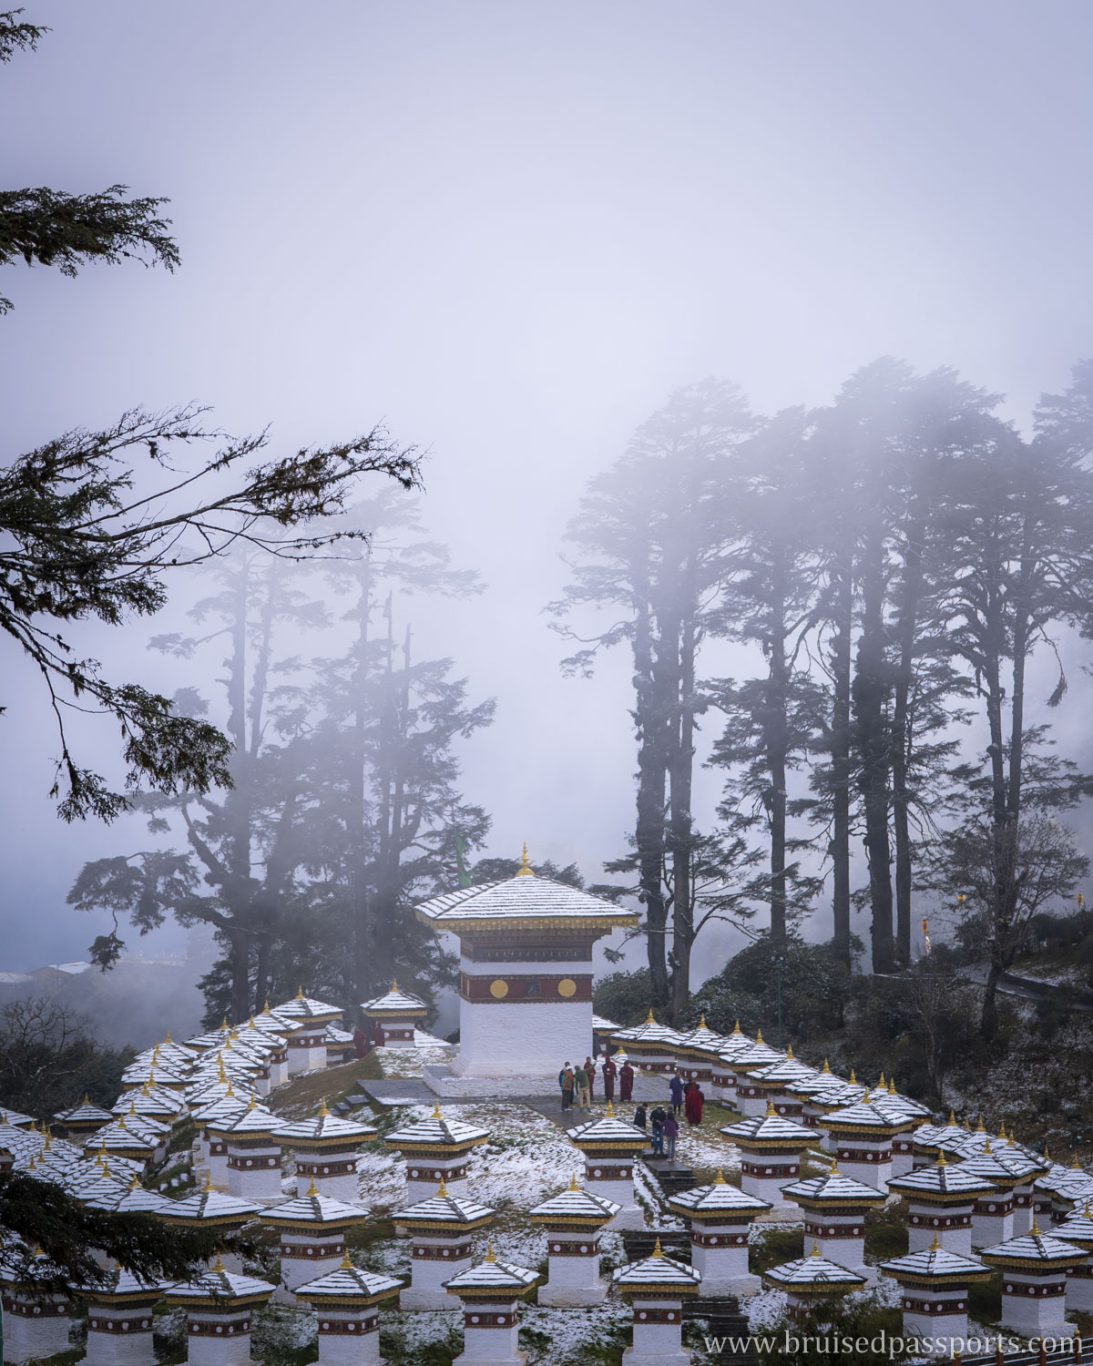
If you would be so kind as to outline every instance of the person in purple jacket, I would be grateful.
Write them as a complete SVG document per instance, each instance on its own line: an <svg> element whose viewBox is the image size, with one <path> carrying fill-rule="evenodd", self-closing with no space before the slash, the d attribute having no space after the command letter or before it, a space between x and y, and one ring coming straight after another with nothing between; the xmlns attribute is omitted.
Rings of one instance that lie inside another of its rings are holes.
<svg viewBox="0 0 1093 1366"><path fill-rule="evenodd" d="M673 1115L678 1117L683 1104L683 1085L681 1079L677 1074L673 1074L669 1082L670 1102Z"/></svg>

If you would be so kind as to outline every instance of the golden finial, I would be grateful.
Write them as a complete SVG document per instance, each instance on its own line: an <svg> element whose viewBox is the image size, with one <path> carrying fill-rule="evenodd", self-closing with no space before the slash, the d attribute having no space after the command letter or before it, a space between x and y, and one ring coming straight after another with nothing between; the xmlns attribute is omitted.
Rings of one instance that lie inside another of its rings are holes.
<svg viewBox="0 0 1093 1366"><path fill-rule="evenodd" d="M823 1061L821 1072L824 1075L830 1075L831 1071L828 1058L826 1056Z"/></svg>
<svg viewBox="0 0 1093 1366"><path fill-rule="evenodd" d="M898 1094L895 1086L894 1075L890 1075L888 1083L887 1091L889 1095L896 1095Z"/></svg>
<svg viewBox="0 0 1093 1366"><path fill-rule="evenodd" d="M948 1163L943 1150L939 1149L938 1154L937 1165L943 1167L947 1167Z"/></svg>
<svg viewBox="0 0 1093 1366"><path fill-rule="evenodd" d="M522 845L521 866L516 876L523 877L535 876L529 861L528 850L526 842Z"/></svg>
<svg viewBox="0 0 1093 1366"><path fill-rule="evenodd" d="M247 1106L247 1113L253 1112L257 1107L257 1097L252 1094Z"/></svg>
<svg viewBox="0 0 1093 1366"><path fill-rule="evenodd" d="M44 1150L48 1152L52 1149L53 1139L51 1128L47 1126L45 1130L45 1137Z"/></svg>
<svg viewBox="0 0 1093 1366"><path fill-rule="evenodd" d="M1093 1208L1091 1208L1090 1202L1087 1198L1084 1204L1083 1211L1083 1217L1087 1219L1093 1218Z"/></svg>
<svg viewBox="0 0 1093 1366"><path fill-rule="evenodd" d="M722 1168L718 1168L714 1180L714 1185L723 1185L727 1184Z"/></svg>
<svg viewBox="0 0 1093 1366"><path fill-rule="evenodd" d="M795 1057L793 1047L791 1043L787 1048L786 1055L787 1060L794 1061Z"/></svg>
<svg viewBox="0 0 1093 1366"><path fill-rule="evenodd" d="M103 1162L102 1173L105 1178L112 1179L112 1173L107 1160Z"/></svg>
<svg viewBox="0 0 1093 1366"><path fill-rule="evenodd" d="M226 1082L227 1078L225 1070L223 1056L218 1054L217 1062L218 1064L218 1080L222 1083Z"/></svg>
<svg viewBox="0 0 1093 1366"><path fill-rule="evenodd" d="M302 1000L306 999L303 986L299 985L295 1000Z"/></svg>
<svg viewBox="0 0 1093 1366"><path fill-rule="evenodd" d="M164 1042L167 1046L173 1043L173 1039L172 1032L170 1028L168 1028L165 1035Z"/></svg>
<svg viewBox="0 0 1093 1366"><path fill-rule="evenodd" d="M885 1073L882 1070L878 1082L877 1089L882 1090L886 1090L887 1084Z"/></svg>
<svg viewBox="0 0 1093 1366"><path fill-rule="evenodd" d="M118 1127L124 1131L128 1132L126 1123L126 1119L123 1114L117 1121Z"/></svg>
<svg viewBox="0 0 1093 1366"><path fill-rule="evenodd" d="M947 1122L949 1127L958 1127L954 1110L950 1109Z"/></svg>
<svg viewBox="0 0 1093 1366"><path fill-rule="evenodd" d="M205 1172L203 1181L202 1190L205 1192L209 1192L212 1190L211 1171L207 1169Z"/></svg>
<svg viewBox="0 0 1093 1366"><path fill-rule="evenodd" d="M390 990L394 993L399 991L399 987L397 979L393 977Z"/></svg>
<svg viewBox="0 0 1093 1366"><path fill-rule="evenodd" d="M485 1262L490 1263L495 1263L497 1260L492 1243L490 1240L487 1245L487 1250L484 1259Z"/></svg>
<svg viewBox="0 0 1093 1366"><path fill-rule="evenodd" d="M129 1189L132 1191L140 1189L141 1185L139 1176L135 1171L131 1178Z"/></svg>
<svg viewBox="0 0 1093 1366"><path fill-rule="evenodd" d="M615 1112L613 1104L613 1100L608 1100L605 1114L607 1118L615 1118Z"/></svg>
<svg viewBox="0 0 1093 1366"><path fill-rule="evenodd" d="M225 1012L222 1018L221 1024L219 1028L221 1032L230 1033L230 1025L228 1017Z"/></svg>
<svg viewBox="0 0 1093 1366"><path fill-rule="evenodd" d="M263 1015L269 1015L272 1013L270 1003L267 996L264 1000L263 1011Z"/></svg>
<svg viewBox="0 0 1093 1366"><path fill-rule="evenodd" d="M705 1030L707 1027L704 1011L700 1013L700 1020L698 1026L699 1029Z"/></svg>
<svg viewBox="0 0 1093 1366"><path fill-rule="evenodd" d="M148 1098L151 1094L152 1084L151 1075L141 1088L141 1094Z"/></svg>
<svg viewBox="0 0 1093 1366"><path fill-rule="evenodd" d="M656 1258L664 1258L665 1254L664 1254L659 1236L657 1236L652 1256Z"/></svg>
<svg viewBox="0 0 1093 1366"><path fill-rule="evenodd" d="M1036 1237L1042 1236L1042 1231L1039 1226L1036 1218L1034 1214L1030 1231L1031 1236Z"/></svg>
<svg viewBox="0 0 1093 1366"><path fill-rule="evenodd" d="M833 1158L829 1172L829 1176L842 1175L837 1164L837 1158Z"/></svg>
<svg viewBox="0 0 1093 1366"><path fill-rule="evenodd" d="M768 1098L767 1106L766 1117L777 1117L777 1113L772 1098Z"/></svg>
<svg viewBox="0 0 1093 1366"><path fill-rule="evenodd" d="M986 1133L986 1130L982 1113L979 1117L975 1130L975 1134L982 1134Z"/></svg>
<svg viewBox="0 0 1093 1366"><path fill-rule="evenodd" d="M227 1078L227 1085L225 1095L226 1098L234 1098L235 1096L233 1085L233 1081L231 1078Z"/></svg>
<svg viewBox="0 0 1093 1366"><path fill-rule="evenodd" d="M994 1151L989 1137L985 1139L982 1152L988 1155Z"/></svg>
<svg viewBox="0 0 1093 1366"><path fill-rule="evenodd" d="M434 1102L434 1108L432 1114L432 1118L439 1121L442 1117L440 1105L438 1100Z"/></svg>
<svg viewBox="0 0 1093 1366"><path fill-rule="evenodd" d="M81 1103L84 1106L88 1106L91 1104L89 1094L86 1090Z"/></svg>
<svg viewBox="0 0 1093 1366"><path fill-rule="evenodd" d="M936 1252L941 1250L941 1246L938 1234L935 1232L932 1239L929 1250L932 1252Z"/></svg>
<svg viewBox="0 0 1093 1366"><path fill-rule="evenodd" d="M320 1102L318 1113L321 1118L325 1118L329 1116L330 1112L326 1102L326 1098L324 1096Z"/></svg>
<svg viewBox="0 0 1093 1366"><path fill-rule="evenodd" d="M656 1022L654 1013L652 1007L650 1007L644 1024L655 1024Z"/></svg>
<svg viewBox="0 0 1093 1366"><path fill-rule="evenodd" d="M821 1253L817 1242L814 1242L812 1250L810 1255L814 1258L819 1258L821 1255Z"/></svg>
<svg viewBox="0 0 1093 1366"><path fill-rule="evenodd" d="M851 1069L848 1080L850 1084L857 1085L856 1070L852 1068Z"/></svg>
<svg viewBox="0 0 1093 1366"><path fill-rule="evenodd" d="M571 1182L569 1188L570 1192L576 1192L580 1189L578 1183L576 1171L571 1175Z"/></svg>
<svg viewBox="0 0 1093 1366"><path fill-rule="evenodd" d="M130 1104L128 1112L129 1115L136 1115L135 1097L131 1099Z"/></svg>
<svg viewBox="0 0 1093 1366"><path fill-rule="evenodd" d="M763 1036L761 1028L758 1028L756 1035L756 1043L761 1045L765 1043Z"/></svg>
<svg viewBox="0 0 1093 1366"><path fill-rule="evenodd" d="M212 1273L218 1275L226 1274L226 1269L222 1259L222 1256L218 1251L215 1263L211 1269Z"/></svg>
<svg viewBox="0 0 1093 1366"><path fill-rule="evenodd" d="M343 1251L343 1256L340 1265L340 1270L353 1270L353 1264L350 1257L350 1253L348 1247L345 1247Z"/></svg>
<svg viewBox="0 0 1093 1366"><path fill-rule="evenodd" d="M742 1030L738 1017L735 1021L732 1033L733 1035L738 1036L742 1034Z"/></svg>
<svg viewBox="0 0 1093 1366"><path fill-rule="evenodd" d="M312 1175L306 1194L306 1198L313 1198L319 1196L319 1192L313 1175Z"/></svg>
<svg viewBox="0 0 1093 1366"><path fill-rule="evenodd" d="M444 1176L442 1174L438 1188L438 1198L447 1198L449 1193Z"/></svg>

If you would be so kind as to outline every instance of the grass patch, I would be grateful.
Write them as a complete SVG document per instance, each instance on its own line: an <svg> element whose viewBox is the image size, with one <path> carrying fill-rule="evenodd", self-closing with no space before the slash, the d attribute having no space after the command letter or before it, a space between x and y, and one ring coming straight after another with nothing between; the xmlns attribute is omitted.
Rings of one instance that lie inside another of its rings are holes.
<svg viewBox="0 0 1093 1366"><path fill-rule="evenodd" d="M865 1224L865 1254L868 1262L878 1262L892 1259L907 1254L909 1242L906 1220L907 1216L906 1208L901 1204L867 1214Z"/></svg>
<svg viewBox="0 0 1093 1366"><path fill-rule="evenodd" d="M751 1245L749 1255L749 1269L755 1274L760 1274L772 1267L801 1257L804 1253L804 1234L802 1229L785 1229L770 1225L764 1227L764 1235L761 1240Z"/></svg>
<svg viewBox="0 0 1093 1366"><path fill-rule="evenodd" d="M358 1088L360 1081L381 1079L383 1075L379 1060L374 1052L361 1059L355 1059L350 1063L317 1071L296 1078L276 1090L269 1099L270 1107L278 1113L291 1118L302 1117L312 1114L324 1099L329 1104L339 1101Z"/></svg>
<svg viewBox="0 0 1093 1366"><path fill-rule="evenodd" d="M968 1287L968 1311L970 1319L988 1326L997 1326L1001 1313L1001 1273L995 1273L988 1282L981 1284L973 1284Z"/></svg>
<svg viewBox="0 0 1093 1366"><path fill-rule="evenodd" d="M384 1323L381 1316L380 1339L380 1359L391 1366L450 1366L455 1357L463 1351L463 1334L461 1328L452 1329L443 1341L409 1344L405 1330L398 1326Z"/></svg>

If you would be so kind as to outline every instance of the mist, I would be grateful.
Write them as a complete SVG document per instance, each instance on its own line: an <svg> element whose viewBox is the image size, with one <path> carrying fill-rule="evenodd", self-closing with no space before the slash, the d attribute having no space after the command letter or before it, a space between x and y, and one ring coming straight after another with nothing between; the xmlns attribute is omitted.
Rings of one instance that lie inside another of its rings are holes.
<svg viewBox="0 0 1093 1366"><path fill-rule="evenodd" d="M757 412L829 403L849 374L879 355L901 356L921 372L952 365L969 382L1006 396L1001 413L1026 431L1039 394L1065 389L1071 365L1090 350L1082 302L1090 293L1088 11L1074 4L994 4L761 8L740 4L553 6L328 4L306 21L288 5L86 6L42 1L32 17L53 28L37 55L2 71L6 182L85 191L122 181L141 194L165 194L183 257L180 271L89 268L74 282L42 269L5 272L14 310L3 322L9 457L71 427L105 424L129 407L201 402L228 432L269 430L278 451L386 425L398 440L426 450L420 512L428 534L483 580L483 593L463 600L399 594L395 615L428 658L449 657L473 699L497 699L495 722L458 746L461 791L492 819L482 855L571 864L596 883L633 826L635 751L626 650L606 655L591 681L562 677L565 650L543 610L568 580L563 534L589 479L621 455L634 429L678 387L711 375L737 383ZM68 908L65 897L85 861L145 847L139 816L102 826L58 823L50 797L50 718L36 678L5 645L0 812L7 846L2 967L16 971L83 957L110 917ZM150 636L185 628L187 607L210 590L205 573L180 578L160 619L80 634L81 645L114 672L172 691L181 666L146 649ZM125 932L129 954L194 962L192 933L169 923L144 938ZM220 664L215 651L186 666L185 683L214 698ZM349 639L334 619L300 653L330 656ZM112 728L89 724L85 742L94 763L112 763ZM719 780L697 772L696 814L713 811ZM717 970L739 937L713 930L708 970ZM724 674L747 665L734 646L721 645ZM1075 709L1058 719L1062 736L1077 736Z"/></svg>

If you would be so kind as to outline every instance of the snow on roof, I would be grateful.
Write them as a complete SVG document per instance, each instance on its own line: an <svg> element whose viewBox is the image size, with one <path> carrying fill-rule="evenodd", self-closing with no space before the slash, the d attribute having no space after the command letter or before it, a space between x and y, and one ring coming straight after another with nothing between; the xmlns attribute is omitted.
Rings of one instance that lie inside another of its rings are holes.
<svg viewBox="0 0 1093 1366"><path fill-rule="evenodd" d="M816 1069L795 1059L786 1057L751 1071L748 1078L749 1083L769 1084L774 1083L798 1083L808 1080L818 1080L823 1074Z"/></svg>
<svg viewBox="0 0 1093 1366"><path fill-rule="evenodd" d="M456 1119L446 1119L442 1114L438 1103L431 1116L405 1126L385 1136L384 1141L388 1146L396 1147L421 1145L443 1147L471 1145L487 1142L489 1135L488 1130L471 1125Z"/></svg>
<svg viewBox="0 0 1093 1366"><path fill-rule="evenodd" d="M576 1145L621 1143L628 1146L638 1143L643 1147L648 1143L648 1136L645 1130L611 1113L607 1113L566 1131L568 1139Z"/></svg>
<svg viewBox="0 0 1093 1366"><path fill-rule="evenodd" d="M771 1107L764 1116L754 1116L732 1125L720 1127L720 1132L737 1142L784 1143L792 1142L809 1145L817 1139L813 1130L789 1118L776 1114Z"/></svg>
<svg viewBox="0 0 1093 1366"><path fill-rule="evenodd" d="M614 1041L628 1043L679 1043L683 1037L668 1026L657 1022L650 1008L646 1020L637 1025L617 1030L613 1037Z"/></svg>
<svg viewBox="0 0 1093 1366"><path fill-rule="evenodd" d="M61 1125L89 1123L108 1124L114 1119L114 1114L94 1104L85 1096L82 1102L65 1110L56 1113L53 1117L56 1122Z"/></svg>
<svg viewBox="0 0 1093 1366"><path fill-rule="evenodd" d="M323 1140L329 1141L362 1142L376 1136L377 1132L375 1128L361 1122L344 1119L329 1112L324 1103L317 1114L303 1119L280 1124L274 1135L280 1140L287 1143Z"/></svg>
<svg viewBox="0 0 1093 1366"><path fill-rule="evenodd" d="M362 1003L360 1007L363 1012L377 1014L390 1013L402 1015L413 1014L427 1014L428 1008L420 997L400 989L396 980L388 992Z"/></svg>
<svg viewBox="0 0 1093 1366"><path fill-rule="evenodd" d="M822 1126L853 1131L863 1131L877 1130L886 1133L912 1126L913 1116L895 1114L890 1110L881 1109L879 1105L864 1101L859 1101L828 1114L820 1121Z"/></svg>
<svg viewBox="0 0 1093 1366"><path fill-rule="evenodd" d="M539 1281L537 1272L495 1258L491 1250L483 1261L471 1266L443 1284L449 1293L469 1296L473 1298L475 1294L498 1295L506 1294L521 1295Z"/></svg>
<svg viewBox="0 0 1093 1366"><path fill-rule="evenodd" d="M368 1215L363 1208L320 1194L312 1183L307 1193L263 1211L261 1221L275 1226L307 1224L340 1224L364 1222Z"/></svg>
<svg viewBox="0 0 1093 1366"><path fill-rule="evenodd" d="M701 1281L701 1275L695 1268L669 1257L662 1252L658 1238L654 1253L650 1256L628 1264L614 1271L611 1282L623 1292L661 1289L665 1288L678 1289L680 1293L694 1293Z"/></svg>
<svg viewBox="0 0 1093 1366"><path fill-rule="evenodd" d="M570 1188L549 1198L532 1209L529 1216L532 1222L550 1223L555 1222L564 1223L569 1220L605 1222L619 1212L621 1206L615 1202L579 1187L575 1181Z"/></svg>
<svg viewBox="0 0 1093 1366"><path fill-rule="evenodd" d="M843 1174L834 1167L829 1173L795 1182L781 1187L782 1192L801 1204L811 1203L836 1205L842 1203L860 1204L867 1203L883 1205L887 1197L877 1188Z"/></svg>
<svg viewBox="0 0 1093 1366"><path fill-rule="evenodd" d="M207 1123L207 1127L219 1134L243 1135L248 1134L276 1134L282 1122L281 1118L252 1098L241 1112L234 1116L226 1116Z"/></svg>
<svg viewBox="0 0 1093 1366"><path fill-rule="evenodd" d="M342 1016L344 1012L340 1007L307 996L301 991L296 997L275 1007L273 1012L284 1021L291 1023L294 1028L312 1021L325 1020Z"/></svg>
<svg viewBox="0 0 1093 1366"><path fill-rule="evenodd" d="M336 1270L297 1287L295 1293L305 1299L327 1300L332 1299L374 1302L394 1294L406 1283L396 1278L362 1269L351 1264L347 1253L341 1266Z"/></svg>
<svg viewBox="0 0 1093 1366"><path fill-rule="evenodd" d="M925 1249L880 1263L880 1270L896 1279L909 1278L939 1281L954 1280L966 1283L970 1280L982 1281L990 1277L991 1269L978 1260L951 1252L941 1247L935 1238L935 1244Z"/></svg>
<svg viewBox="0 0 1093 1366"><path fill-rule="evenodd" d="M1093 1210L1087 1202L1081 1212L1072 1211L1061 1224L1053 1227L1052 1232L1054 1237L1073 1242L1087 1251L1093 1249Z"/></svg>
<svg viewBox="0 0 1093 1366"><path fill-rule="evenodd" d="M117 1183L113 1183L112 1188L95 1191L84 1198L84 1202L88 1207L118 1214L141 1213L161 1214L171 1209L172 1202L156 1192L146 1189L135 1180L131 1185L116 1190Z"/></svg>
<svg viewBox="0 0 1093 1366"><path fill-rule="evenodd" d="M966 1164L962 1162L953 1164L942 1161L934 1165L918 1168L887 1180L888 1189L913 1197L917 1194L967 1196L969 1201L977 1194L995 1190L994 1183L984 1175L968 1170Z"/></svg>
<svg viewBox="0 0 1093 1366"><path fill-rule="evenodd" d="M116 1267L105 1273L104 1280L80 1287L82 1293L93 1300L108 1300L145 1299L153 1295L158 1296L162 1287L161 1283L156 1281L148 1281L125 1268Z"/></svg>
<svg viewBox="0 0 1093 1366"><path fill-rule="evenodd" d="M1020 1264L1081 1265L1086 1257L1084 1250L1058 1236L1043 1234L1035 1223L1030 1233L1018 1236L1001 1243L980 1250L980 1257L989 1264L1002 1266Z"/></svg>
<svg viewBox="0 0 1093 1366"><path fill-rule="evenodd" d="M996 1149L988 1148L973 1156L964 1159L960 1164L965 1170L986 1176L995 1182L1008 1181L1020 1184L1036 1175L1045 1168L1046 1164L1026 1156L1014 1148L1005 1147Z"/></svg>
<svg viewBox="0 0 1093 1366"><path fill-rule="evenodd" d="M34 1121L33 1116L5 1107L0 1107L0 1125L9 1125L15 1128L20 1128L31 1125Z"/></svg>
<svg viewBox="0 0 1093 1366"><path fill-rule="evenodd" d="M856 1272L823 1257L815 1246L811 1254L771 1268L763 1273L765 1279L780 1287L790 1289L820 1291L825 1289L838 1290L850 1290L865 1284L865 1278Z"/></svg>
<svg viewBox="0 0 1093 1366"><path fill-rule="evenodd" d="M719 1171L717 1179L711 1183L694 1187L669 1196L668 1205L676 1212L681 1212L693 1217L712 1216L720 1214L757 1213L771 1209L771 1203L748 1193L725 1181L723 1176Z"/></svg>
<svg viewBox="0 0 1093 1366"><path fill-rule="evenodd" d="M519 874L514 877L493 883L457 889L430 899L415 908L418 916L440 930L487 925L492 921L561 920L586 924L590 927L609 929L616 927L637 925L637 915L613 903L561 882L532 875Z"/></svg>
<svg viewBox="0 0 1093 1366"><path fill-rule="evenodd" d="M597 1030L617 1030L619 1027L617 1023L607 1019L593 1012L592 1022L593 1028Z"/></svg>
<svg viewBox="0 0 1093 1366"><path fill-rule="evenodd" d="M449 1194L445 1183L441 1182L437 1194L403 1209L395 1211L391 1216L395 1223L418 1224L440 1224L456 1226L481 1223L494 1218L495 1210L470 1199Z"/></svg>
<svg viewBox="0 0 1093 1366"><path fill-rule="evenodd" d="M215 1302L266 1301L276 1288L264 1280L227 1271L219 1259L215 1265L193 1281L164 1287L164 1298L171 1302Z"/></svg>
<svg viewBox="0 0 1093 1366"><path fill-rule="evenodd" d="M236 1224L244 1222L259 1211L259 1205L206 1187L181 1200L169 1202L169 1209L162 1211L161 1217L170 1222L177 1222L211 1224L220 1223Z"/></svg>

